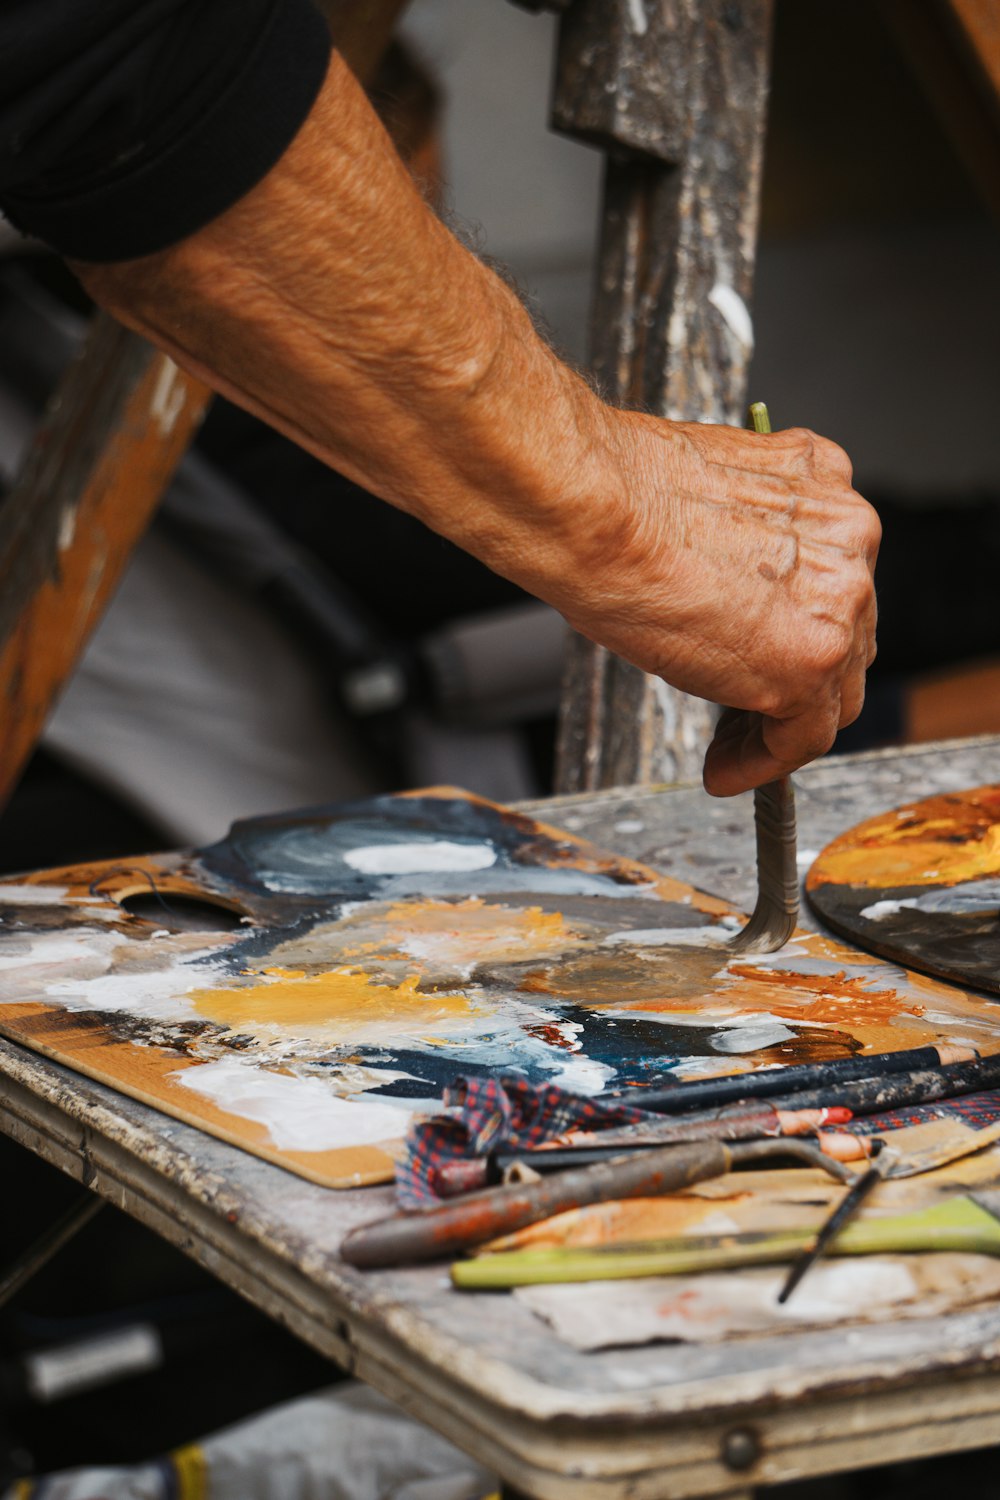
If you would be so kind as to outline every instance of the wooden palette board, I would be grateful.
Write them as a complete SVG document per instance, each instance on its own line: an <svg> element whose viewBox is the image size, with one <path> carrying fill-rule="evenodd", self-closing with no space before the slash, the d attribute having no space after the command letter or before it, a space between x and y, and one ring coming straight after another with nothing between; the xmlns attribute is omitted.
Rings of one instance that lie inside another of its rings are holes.
<svg viewBox="0 0 1000 1500"><path fill-rule="evenodd" d="M866 950L942 978L1000 995L1000 785L989 785L960 792L937 795L866 820L834 840L817 858L807 877L807 896L812 907L831 928Z"/></svg>
<svg viewBox="0 0 1000 1500"><path fill-rule="evenodd" d="M207 849L39 872L0 882L0 1033L99 1081L327 1187L386 1181L412 1112L433 1109L443 1087L460 1073L509 1072L589 1094L662 1075L702 1075L950 1041L994 1049L1000 1042L1000 1013L961 991L804 932L766 959L732 954L724 945L742 921L725 903L549 826L449 788L237 823L225 840ZM230 931L185 930L181 906L193 899L227 915ZM128 908L137 897L146 899L142 916Z"/></svg>

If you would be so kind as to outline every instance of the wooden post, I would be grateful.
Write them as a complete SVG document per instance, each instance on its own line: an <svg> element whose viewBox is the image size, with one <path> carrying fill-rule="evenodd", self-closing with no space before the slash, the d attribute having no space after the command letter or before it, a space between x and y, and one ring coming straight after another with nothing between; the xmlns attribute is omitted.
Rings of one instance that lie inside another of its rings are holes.
<svg viewBox="0 0 1000 1500"><path fill-rule="evenodd" d="M575 0L561 20L553 116L554 128L607 150L603 220L591 322L591 365L608 399L645 408L675 419L741 423L753 338L748 308L752 287L768 74L772 0ZM579 638L571 644L559 738L557 789L564 793L621 784L686 780L697 777L716 716L712 706L675 690Z"/></svg>

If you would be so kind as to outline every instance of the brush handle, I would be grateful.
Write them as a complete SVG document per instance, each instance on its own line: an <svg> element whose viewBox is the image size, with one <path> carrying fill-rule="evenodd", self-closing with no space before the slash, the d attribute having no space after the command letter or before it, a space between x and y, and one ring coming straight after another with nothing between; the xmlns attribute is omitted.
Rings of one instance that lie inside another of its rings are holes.
<svg viewBox="0 0 1000 1500"><path fill-rule="evenodd" d="M734 1153L720 1141L703 1141L696 1144L674 1146L571 1170L532 1183L511 1185L465 1197L451 1205L388 1218L355 1230L344 1239L340 1253L345 1262L360 1267L378 1267L442 1258L572 1208L600 1201L670 1193L728 1171Z"/></svg>
<svg viewBox="0 0 1000 1500"><path fill-rule="evenodd" d="M521 1285L693 1274L793 1260L812 1239L814 1231L804 1230L776 1234L719 1237L711 1239L681 1238L620 1247L511 1251L456 1263L450 1271L454 1286L464 1289L499 1289ZM826 1253L838 1256L936 1251L955 1251L1000 1255L1000 1223L968 1196L960 1196L922 1212L882 1219L872 1219L848 1225L836 1238Z"/></svg>
<svg viewBox="0 0 1000 1500"><path fill-rule="evenodd" d="M871 1078L840 1085L800 1091L775 1097L772 1101L775 1108L794 1110L841 1105L851 1109L855 1115L867 1115L919 1104L954 1098L962 1095L1000 1087L1000 1053L988 1056L884 1078Z"/></svg>
<svg viewBox="0 0 1000 1500"><path fill-rule="evenodd" d="M674 1114L751 1099L783 1095L797 1089L835 1087L844 1083L936 1067L956 1061L976 1060L977 1053L970 1048L924 1046L917 1048L867 1056L837 1059L815 1064L799 1064L707 1079L682 1080L660 1088L640 1086L600 1094L600 1100L623 1100L653 1113Z"/></svg>
<svg viewBox="0 0 1000 1500"><path fill-rule="evenodd" d="M754 910L748 922L728 944L732 952L769 953L783 947L795 931L799 908L799 885L797 865L797 839L794 791L789 776L782 776L754 791L754 809L758 895ZM767 405L757 401L748 408L746 425L758 434L770 434L772 430Z"/></svg>

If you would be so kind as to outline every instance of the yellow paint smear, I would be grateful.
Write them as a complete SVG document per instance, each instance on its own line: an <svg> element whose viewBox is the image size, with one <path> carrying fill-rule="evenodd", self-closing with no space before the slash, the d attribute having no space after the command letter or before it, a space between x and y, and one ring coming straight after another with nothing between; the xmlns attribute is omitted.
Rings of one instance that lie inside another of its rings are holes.
<svg viewBox="0 0 1000 1500"><path fill-rule="evenodd" d="M806 881L809 890L825 884L848 885L883 889L902 886L949 885L1000 874L1000 793L990 788L964 797L937 797L892 815L869 820L832 842L816 861Z"/></svg>
<svg viewBox="0 0 1000 1500"><path fill-rule="evenodd" d="M266 972L265 982L237 988L215 988L192 991L189 998L200 1015L240 1033L300 1037L325 1044L364 1043L402 1035L421 1036L434 1029L447 1031L483 1010L462 994L424 993L419 990L421 975L414 972L396 986L376 983L356 968L346 967L311 975L299 970L272 969Z"/></svg>

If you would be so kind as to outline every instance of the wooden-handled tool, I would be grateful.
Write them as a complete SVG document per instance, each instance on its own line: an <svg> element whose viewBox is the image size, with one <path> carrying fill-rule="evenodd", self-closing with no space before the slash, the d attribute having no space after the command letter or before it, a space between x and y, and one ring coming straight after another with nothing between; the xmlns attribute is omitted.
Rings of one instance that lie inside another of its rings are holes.
<svg viewBox="0 0 1000 1500"><path fill-rule="evenodd" d="M827 1252L872 1191L885 1179L917 1175L981 1149L1000 1138L1000 1122L973 1133L959 1121L940 1119L919 1128L924 1143L920 1149L912 1148L913 1130L909 1135L910 1147L905 1151L898 1150L890 1138L879 1143L880 1148L871 1167L859 1177L816 1234L812 1242L803 1247L779 1293L778 1302L785 1303L812 1266Z"/></svg>
<svg viewBox="0 0 1000 1500"><path fill-rule="evenodd" d="M777 1156L793 1156L811 1166L818 1166L843 1183L854 1180L849 1169L802 1140L782 1138L729 1144L714 1140L666 1147L575 1169L528 1183L514 1184L469 1195L445 1206L393 1216L359 1228L348 1235L341 1245L340 1256L354 1266L372 1268L444 1258L569 1209L597 1202L671 1193L724 1173L741 1164Z"/></svg>
<svg viewBox="0 0 1000 1500"><path fill-rule="evenodd" d="M779 1233L741 1234L706 1237L686 1236L629 1246L539 1249L490 1254L453 1264L451 1271L452 1284L463 1289L501 1289L522 1285L691 1274L782 1262L795 1258L812 1238L808 1231L792 1230ZM837 1256L947 1251L1000 1255L1000 1192L978 1191L913 1214L867 1220L848 1225L837 1236L828 1252Z"/></svg>
<svg viewBox="0 0 1000 1500"><path fill-rule="evenodd" d="M772 952L783 946L794 933L799 909L799 894L794 791L787 775L754 790L754 805L758 893L756 905L749 921L730 941L729 947L736 952ZM772 432L768 411L764 403L754 403L749 407L747 425L756 432L766 434Z"/></svg>

